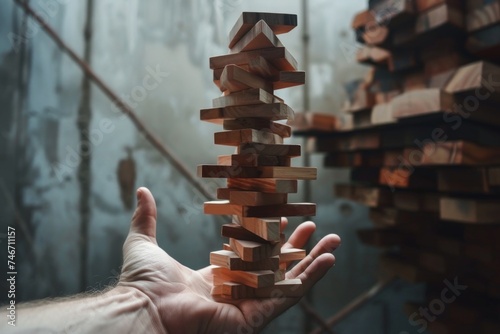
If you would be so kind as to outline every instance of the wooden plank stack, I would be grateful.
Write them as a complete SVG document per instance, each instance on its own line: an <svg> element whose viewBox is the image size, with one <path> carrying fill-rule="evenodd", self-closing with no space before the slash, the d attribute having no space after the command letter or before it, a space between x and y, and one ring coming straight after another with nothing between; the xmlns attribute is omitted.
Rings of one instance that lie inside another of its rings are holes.
<svg viewBox="0 0 500 334"><path fill-rule="evenodd" d="M222 92L222 96L213 100L213 108L201 110L201 120L222 125L225 131L214 133L215 144L235 147L237 151L233 155L219 156L217 165L203 165L198 167L198 176L208 178L227 178L227 187L218 189L217 194L218 201L204 203L205 214L232 215L232 224L222 226L221 235L230 239L223 250L210 253L210 262L214 267L214 287L211 295L227 299L268 298L275 297L300 297L302 293L301 281L296 279L285 279L285 271L290 262L302 259L306 251L299 249L281 250L285 238L280 228L282 216L306 216L315 215L316 205L311 203L288 203L288 194L297 192L297 180L316 180L316 168L291 167L291 158L301 156L301 147L297 145L284 145L284 139L291 136L291 127L277 121L293 119L295 112L274 94L275 90L305 84L305 73L297 70L297 63L282 44L276 35L288 32L297 25L297 16L289 14L255 13L244 12L230 33L230 54L210 58L210 67L214 73L214 82Z"/></svg>
<svg viewBox="0 0 500 334"><path fill-rule="evenodd" d="M369 9L355 16L353 23L358 42L364 43L357 54L358 61L371 66L365 78L347 86L349 99L344 111L352 118L352 123L328 132L322 131L321 125L299 130L296 135L315 137L315 151L326 153L325 166L350 169L350 183L336 185L335 194L368 205L375 228L359 231L361 242L383 249L381 260L383 270L412 282L426 282L428 287L427 302L417 304L417 316L411 320L424 319L418 308L431 306L433 321L425 320L431 333L500 333L500 176L500 65L500 1L466 0L401 1L379 0L370 2ZM468 287L441 311L437 306L446 283L455 281ZM407 310L412 314L415 309L410 302Z"/></svg>

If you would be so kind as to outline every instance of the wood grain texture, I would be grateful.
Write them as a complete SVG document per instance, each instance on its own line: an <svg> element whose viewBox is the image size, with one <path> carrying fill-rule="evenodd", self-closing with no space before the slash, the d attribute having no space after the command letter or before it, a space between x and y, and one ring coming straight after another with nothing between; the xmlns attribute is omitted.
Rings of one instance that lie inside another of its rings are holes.
<svg viewBox="0 0 500 334"><path fill-rule="evenodd" d="M293 87L299 86L305 84L306 76L305 71L280 71L278 76L273 82L273 86L274 90L278 90Z"/></svg>
<svg viewBox="0 0 500 334"><path fill-rule="evenodd" d="M262 89L256 89L252 88L250 89L233 93L213 99L212 103L214 108L222 108L236 106L257 105L264 104L283 103L283 100L269 93Z"/></svg>
<svg viewBox="0 0 500 334"><path fill-rule="evenodd" d="M289 248L287 249L282 249L280 255L279 253L279 258L280 262L286 262L299 261L306 257L306 251L302 249L293 248Z"/></svg>
<svg viewBox="0 0 500 334"><path fill-rule="evenodd" d="M220 87L221 91L227 91L232 93L246 90L252 88L257 89L261 89L269 93L269 94L273 94L273 85L269 81L262 78L254 74L247 71L241 67L232 64L225 67L221 75L219 88Z"/></svg>
<svg viewBox="0 0 500 334"><path fill-rule="evenodd" d="M262 144L249 143L247 144L243 144L238 147L238 154L258 154L275 156L296 157L301 155L301 145L284 145Z"/></svg>
<svg viewBox="0 0 500 334"><path fill-rule="evenodd" d="M242 166L255 167L260 166L290 166L291 162L291 158L287 157L282 157L265 155L253 154L241 154L239 155L234 155L220 156L219 155L217 165Z"/></svg>
<svg viewBox="0 0 500 334"><path fill-rule="evenodd" d="M224 250L219 251L215 251L210 253L210 264L215 266L219 266L231 270L245 271L249 271L270 270L274 271L279 269L279 264L280 260L279 256L275 256L267 258L259 262L253 262L243 261L235 252Z"/></svg>
<svg viewBox="0 0 500 334"><path fill-rule="evenodd" d="M247 230L257 235L261 238L268 241L273 241L275 242L280 241L280 218L247 218L243 217L233 216L233 222L240 225Z"/></svg>
<svg viewBox="0 0 500 334"><path fill-rule="evenodd" d="M405 149L403 156L407 161L411 161L415 165L483 165L500 164L500 148L496 147L488 147L477 145L473 143L465 141L446 141L448 142L434 143L428 143L424 145L421 154L414 154L410 157L415 150L416 149Z"/></svg>
<svg viewBox="0 0 500 334"><path fill-rule="evenodd" d="M244 261L253 262L260 262L270 257L279 255L281 247L281 244L278 243L273 245L266 243L260 243L252 241L241 240L230 238L229 243L234 252Z"/></svg>
<svg viewBox="0 0 500 334"><path fill-rule="evenodd" d="M253 167L231 166L207 165L198 166L198 176L205 178L262 178L275 179L298 180L315 180L317 177L317 172L316 168L308 167L281 167L269 166Z"/></svg>
<svg viewBox="0 0 500 334"><path fill-rule="evenodd" d="M222 124L224 120L230 120L242 118L262 118L270 120L276 120L293 119L294 113L292 109L285 104L281 103L273 103L271 104L265 104L241 106L230 106L223 108L202 109L200 112L200 118L202 121L206 121L218 124Z"/></svg>
<svg viewBox="0 0 500 334"><path fill-rule="evenodd" d="M214 133L214 142L216 145L237 146L246 143L274 144L283 144L283 138L280 136L269 131L249 129L245 129L241 130L233 130L221 132Z"/></svg>
<svg viewBox="0 0 500 334"><path fill-rule="evenodd" d="M277 193L266 193L247 191L230 190L230 199L231 204L234 204L246 206L258 206L269 205L286 204L288 198L287 194Z"/></svg>
<svg viewBox="0 0 500 334"><path fill-rule="evenodd" d="M285 14L253 12L243 12L229 33L229 48L231 48L261 20L265 21L266 23L275 34L283 34L289 32L297 26L297 15L293 14Z"/></svg>
<svg viewBox="0 0 500 334"><path fill-rule="evenodd" d="M247 241L252 241L260 243L267 243L267 241L238 224L224 224L221 228L221 236L229 238L237 239Z"/></svg>
<svg viewBox="0 0 500 334"><path fill-rule="evenodd" d="M246 179L240 178L227 178L227 184L228 188L235 189L245 190L250 191L256 191L268 193L296 193L298 189L298 184L297 180L287 180L265 179L260 179L250 178Z"/></svg>
<svg viewBox="0 0 500 334"><path fill-rule="evenodd" d="M274 272L269 270L255 271L232 271L222 267L216 267L211 269L214 276L224 281L228 281L236 283L244 284L244 285L256 288L272 286L274 285Z"/></svg>
<svg viewBox="0 0 500 334"><path fill-rule="evenodd" d="M452 112L454 104L454 100L452 95L439 89L420 89L406 92L394 98L391 103L393 116L397 119L403 118L414 117L429 114L443 112Z"/></svg>
<svg viewBox="0 0 500 334"><path fill-rule="evenodd" d="M230 49L231 53L238 53L244 51L248 51L264 49L274 47L283 47L283 45L279 39L273 31L269 26L264 20L260 20L235 43Z"/></svg>
<svg viewBox="0 0 500 334"><path fill-rule="evenodd" d="M249 118L227 119L223 121L223 126L224 130L236 130L249 129L262 130L274 133L284 138L289 138L291 135L291 127L287 125L275 122L269 119L255 118ZM293 118L293 115L288 115L288 117Z"/></svg>
<svg viewBox="0 0 500 334"><path fill-rule="evenodd" d="M225 282L218 286L215 286L212 291L212 295L234 300L242 299L269 298L299 298L303 296L303 289L301 279L290 279L277 282L273 286L262 288L253 288L240 284L229 282Z"/></svg>
<svg viewBox="0 0 500 334"><path fill-rule="evenodd" d="M257 218L294 216L314 216L316 212L316 204L310 203L293 203L281 205L269 206L243 207L245 206L233 205L228 202L230 201L214 201L210 202L205 202L204 207L204 214L223 215L235 215L243 217L253 217Z"/></svg>
<svg viewBox="0 0 500 334"><path fill-rule="evenodd" d="M297 62L289 52L283 47L277 48L267 48L269 49L242 52L234 54L223 55L210 58L210 69L222 69L228 65L234 64L239 66L246 65L248 66L251 61L259 57L262 57L268 61L277 69L281 71L294 71L298 69L298 65Z"/></svg>

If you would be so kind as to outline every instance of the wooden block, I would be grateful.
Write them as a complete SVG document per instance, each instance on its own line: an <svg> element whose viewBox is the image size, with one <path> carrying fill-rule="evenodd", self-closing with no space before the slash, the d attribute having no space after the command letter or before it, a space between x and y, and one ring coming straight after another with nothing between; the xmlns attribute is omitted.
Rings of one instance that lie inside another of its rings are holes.
<svg viewBox="0 0 500 334"><path fill-rule="evenodd" d="M428 193L420 193L414 192L402 191L396 193L393 198L394 202L394 207L398 209L407 211L416 212L439 212L439 204L440 196L436 194Z"/></svg>
<svg viewBox="0 0 500 334"><path fill-rule="evenodd" d="M275 242L280 241L280 218L247 218L243 217L233 216L233 222L240 225L245 229L265 240Z"/></svg>
<svg viewBox="0 0 500 334"><path fill-rule="evenodd" d="M394 123L398 120L394 117L393 103L383 103L381 104L377 104L373 109L370 116L370 124L385 124Z"/></svg>
<svg viewBox="0 0 500 334"><path fill-rule="evenodd" d="M263 50L259 50L243 52L213 57L210 58L210 69L221 69L228 65L233 64L240 66L249 64L254 58L262 57L268 61L277 69L281 71L293 71L297 70L298 66L297 62L283 46L278 48L270 48Z"/></svg>
<svg viewBox="0 0 500 334"><path fill-rule="evenodd" d="M297 15L293 14L258 13L256 12L243 12L229 33L229 48L234 47L236 43L256 25L261 20L265 21L272 31L276 34L283 34L289 32L297 26Z"/></svg>
<svg viewBox="0 0 500 334"><path fill-rule="evenodd" d="M281 103L271 103L273 104L254 105L240 106L220 108L204 109L200 111L200 118L202 121L206 121L218 124L222 124L224 120L227 120L243 118L264 118L270 120L276 120L293 119L293 110L285 104Z"/></svg>
<svg viewBox="0 0 500 334"><path fill-rule="evenodd" d="M446 141L448 142L436 143L430 143L423 145L422 154L418 154L418 156L413 155L410 160L410 156L415 149L405 149L404 156L406 160L418 165L483 165L500 164L500 148L485 147L464 141Z"/></svg>
<svg viewBox="0 0 500 334"><path fill-rule="evenodd" d="M231 251L231 252L233 251L229 244L225 243L223 245L223 250L227 251Z"/></svg>
<svg viewBox="0 0 500 334"><path fill-rule="evenodd" d="M412 117L441 112L451 112L453 109L454 101L453 96L439 89L420 89L407 92L399 96L395 97L391 103L393 116L398 119Z"/></svg>
<svg viewBox="0 0 500 334"><path fill-rule="evenodd" d="M244 285L256 288L266 287L274 285L274 273L268 270L256 271L232 271L225 268L220 267L216 267L212 269L213 274L220 279L236 283L244 284Z"/></svg>
<svg viewBox="0 0 500 334"><path fill-rule="evenodd" d="M212 291L212 295L220 295L223 297L235 300L240 299L270 298L298 298L302 297L303 293L302 283L301 283L300 279L292 279L288 280L284 280L277 282L273 286L261 288L252 288L241 284L229 282L225 282Z"/></svg>
<svg viewBox="0 0 500 334"><path fill-rule="evenodd" d="M287 125L279 123L274 122L268 119L256 118L237 118L239 119L225 120L223 122L223 126L224 130L235 130L248 129L263 130L274 133L284 138L289 138L291 135L291 127ZM289 116L293 119L293 114Z"/></svg>
<svg viewBox="0 0 500 334"><path fill-rule="evenodd" d="M335 138L319 137L316 140L316 145L315 150L318 152L334 152L339 151L343 152L347 151L370 150L375 150L381 148L381 134L377 132L366 132L364 133L355 133L351 135L342 137Z"/></svg>
<svg viewBox="0 0 500 334"><path fill-rule="evenodd" d="M445 91L451 94L460 94L465 96L479 92L483 95L485 91L491 93L486 102L491 101L500 102L500 90L498 87L498 82L500 82L500 67L488 62L480 61L482 62L476 62L459 68L454 76L447 85Z"/></svg>
<svg viewBox="0 0 500 334"><path fill-rule="evenodd" d="M436 88L444 91L446 87L452 78L455 76L457 69L454 69L447 71L433 76L429 78L427 86L427 88Z"/></svg>
<svg viewBox="0 0 500 334"><path fill-rule="evenodd" d="M435 169L417 169L409 170L406 168L395 167L391 168L386 167L380 169L379 184L386 185L392 188L409 188L414 189L437 190L437 175Z"/></svg>
<svg viewBox="0 0 500 334"><path fill-rule="evenodd" d="M274 47L283 47L282 43L269 26L264 20L260 20L230 48L231 53L238 53L244 51L249 51L269 48Z"/></svg>
<svg viewBox="0 0 500 334"><path fill-rule="evenodd" d="M283 103L283 101L275 96L261 89L253 89L232 93L228 95L213 99L213 108L223 108L233 106L258 105L262 104Z"/></svg>
<svg viewBox="0 0 500 334"><path fill-rule="evenodd" d="M274 272L275 276L275 283L285 280L286 276L286 271L282 269L278 269L278 270Z"/></svg>
<svg viewBox="0 0 500 334"><path fill-rule="evenodd" d="M204 207L204 214L223 215L236 215L244 217L250 217L263 218L277 216L281 217L292 216L314 216L316 211L316 205L312 203L294 203L272 206L248 207L230 204L229 201L214 201L210 202L205 202Z"/></svg>
<svg viewBox="0 0 500 334"><path fill-rule="evenodd" d="M380 208L370 208L369 216L371 221L373 222L375 226L385 227L388 226L395 226L398 222L397 218L398 214L398 210L394 208L386 208L382 207Z"/></svg>
<svg viewBox="0 0 500 334"><path fill-rule="evenodd" d="M303 292L302 283L300 279L287 279L274 283L276 284L272 287L261 288L255 289L255 298L299 298L303 296Z"/></svg>
<svg viewBox="0 0 500 334"><path fill-rule="evenodd" d="M252 262L244 261L235 253L231 251L221 250L221 251L210 252L210 264L213 265L218 266L232 270L248 271L269 270L275 271L279 269L279 263L280 259L279 256L275 256L267 258L259 262Z"/></svg>
<svg viewBox="0 0 500 334"><path fill-rule="evenodd" d="M238 150L238 154L258 154L275 156L296 157L301 155L301 145L283 145L263 144L259 144L249 143L247 144L243 144L239 146Z"/></svg>
<svg viewBox="0 0 500 334"><path fill-rule="evenodd" d="M305 71L280 71L277 80L274 80L273 85L273 89L276 90L293 87L298 86L305 84Z"/></svg>
<svg viewBox="0 0 500 334"><path fill-rule="evenodd" d="M283 138L278 135L268 131L249 129L245 129L241 130L233 130L215 133L214 136L214 143L217 145L238 146L245 143L275 144L283 144Z"/></svg>
<svg viewBox="0 0 500 334"><path fill-rule="evenodd" d="M286 204L288 198L287 194L274 193L264 193L258 192L246 191L230 190L230 200L231 204L234 204L246 206L260 206L267 205Z"/></svg>
<svg viewBox="0 0 500 334"><path fill-rule="evenodd" d="M376 22L372 11L368 10L363 10L365 11L358 12L354 17L351 25L353 29L357 30L360 29L364 28L369 22Z"/></svg>
<svg viewBox="0 0 500 334"><path fill-rule="evenodd" d="M208 165L198 166L198 176L205 178L265 178L276 179L299 180L314 180L317 176L316 168L306 167L278 167L272 166L252 167L230 166Z"/></svg>
<svg viewBox="0 0 500 334"><path fill-rule="evenodd" d="M486 3L482 6L473 10L466 15L466 24L468 32L473 32L484 28L494 24L500 22L500 2L493 2L491 3Z"/></svg>
<svg viewBox="0 0 500 334"><path fill-rule="evenodd" d="M279 255L280 262L286 262L299 261L306 257L306 251L302 249L290 248L288 249L282 249L280 254Z"/></svg>
<svg viewBox="0 0 500 334"><path fill-rule="evenodd" d="M262 57L256 57L258 58L251 59L248 65L249 71L254 74L271 81L275 81L278 80L280 73L279 69L272 65L269 61Z"/></svg>
<svg viewBox="0 0 500 334"><path fill-rule="evenodd" d="M445 197L440 199L440 218L442 219L470 223L500 223L500 208L498 200L481 200L471 199L451 198Z"/></svg>
<svg viewBox="0 0 500 334"><path fill-rule="evenodd" d="M221 236L240 240L257 242L260 243L266 243L267 241L238 224L224 224L221 228Z"/></svg>
<svg viewBox="0 0 500 334"><path fill-rule="evenodd" d="M292 160L288 157L281 157L264 155L252 154L242 154L238 155L219 156L217 165L243 166L255 167L260 166L290 166Z"/></svg>
<svg viewBox="0 0 500 334"><path fill-rule="evenodd" d="M339 129L338 119L335 115L323 113L311 112L303 113L296 114L294 120L286 122L287 124L292 126L297 131L306 131L310 130L317 131L333 131Z"/></svg>
<svg viewBox="0 0 500 334"><path fill-rule="evenodd" d="M221 75L220 82L220 87L222 91L228 91L232 93L246 90L252 88L257 89L261 89L267 92L272 95L273 93L273 85L268 81L243 69L243 68L236 65L227 65L224 69Z"/></svg>
<svg viewBox="0 0 500 334"><path fill-rule="evenodd" d="M274 256L279 255L281 247L280 243L272 245L268 243L260 243L252 241L241 240L230 238L229 244L234 251L243 261L254 262L258 262L263 261L268 258Z"/></svg>
<svg viewBox="0 0 500 334"><path fill-rule="evenodd" d="M256 191L268 193L296 193L298 188L298 182L295 180L255 179L229 178L227 181L228 188L235 189L251 191Z"/></svg>

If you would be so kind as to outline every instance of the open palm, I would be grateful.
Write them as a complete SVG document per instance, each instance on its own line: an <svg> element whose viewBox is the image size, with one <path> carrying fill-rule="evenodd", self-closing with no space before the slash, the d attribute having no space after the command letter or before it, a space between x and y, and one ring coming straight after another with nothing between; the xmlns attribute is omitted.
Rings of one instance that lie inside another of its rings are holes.
<svg viewBox="0 0 500 334"><path fill-rule="evenodd" d="M179 263L160 248L156 241L156 205L152 195L148 189L140 188L137 193L138 205L132 220L130 231L123 248L124 254L124 264L118 285L135 288L151 300L154 312L152 316L157 324L156 333L256 333L273 319L298 302L300 298L282 298L239 300L231 301L214 299L211 295L213 280L210 266L197 271L192 270ZM305 294L334 265L335 259L331 253L340 245L340 238L335 235L328 235L318 242L309 255L287 273L287 279L298 278L302 280ZM303 248L315 229L315 225L311 222L306 222L297 227L283 248ZM282 220L282 228L286 227L286 220Z"/></svg>

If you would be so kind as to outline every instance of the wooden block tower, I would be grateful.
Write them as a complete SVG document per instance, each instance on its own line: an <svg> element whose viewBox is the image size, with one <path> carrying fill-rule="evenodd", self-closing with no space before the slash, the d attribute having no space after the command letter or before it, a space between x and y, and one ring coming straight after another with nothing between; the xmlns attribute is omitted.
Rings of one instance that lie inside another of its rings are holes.
<svg viewBox="0 0 500 334"><path fill-rule="evenodd" d="M217 194L218 201L204 203L204 214L231 215L233 223L222 226L222 236L229 238L228 244L224 244L224 249L210 253L210 263L215 266L213 295L229 299L284 297L298 297L302 295L301 280L285 280L286 267L289 262L302 259L306 251L298 249L280 250L285 238L280 229L281 216L315 216L316 205L309 203L288 203L288 194L297 192L297 180L312 180L316 178L316 168L291 167L291 158L301 156L301 147L297 145L284 145L284 139L291 136L291 127L277 121L294 119L294 111L283 100L273 94L275 90L305 84L305 73L297 70L297 62L284 47L276 35L288 32L297 25L297 16L288 14L256 13L244 12L230 32L230 54L210 58L210 67L214 72L214 82L224 94L213 100L213 108L201 110L201 120L223 125L225 131L214 133L215 144L237 147L235 154L218 157L218 165L203 165L198 167L199 176L207 178L227 178L227 187L218 189Z"/></svg>

